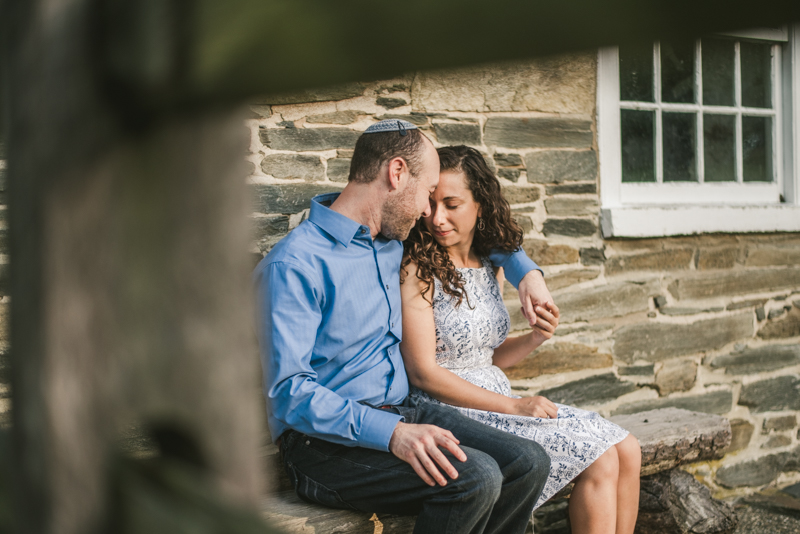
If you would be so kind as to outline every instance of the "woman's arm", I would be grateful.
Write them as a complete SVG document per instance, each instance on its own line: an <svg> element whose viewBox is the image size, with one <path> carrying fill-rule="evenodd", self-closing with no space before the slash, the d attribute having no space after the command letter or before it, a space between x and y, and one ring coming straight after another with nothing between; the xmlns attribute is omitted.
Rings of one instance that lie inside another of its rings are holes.
<svg viewBox="0 0 800 534"><path fill-rule="evenodd" d="M410 383L428 394L432 397L451 405L503 413L541 417L556 416L555 406L541 397L536 397L547 402L532 402L532 398L516 399L486 390L463 379L450 371L439 366L435 359L436 337L432 306L423 297L421 293L423 284L416 276L416 266L412 263L407 267L408 273L401 288L404 336L400 346ZM426 297L432 300L433 286Z"/></svg>

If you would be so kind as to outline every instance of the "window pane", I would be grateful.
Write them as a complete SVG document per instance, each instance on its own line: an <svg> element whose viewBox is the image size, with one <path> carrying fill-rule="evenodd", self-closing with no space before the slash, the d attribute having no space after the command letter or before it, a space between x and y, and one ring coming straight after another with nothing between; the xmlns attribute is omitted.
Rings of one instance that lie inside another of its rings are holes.
<svg viewBox="0 0 800 534"><path fill-rule="evenodd" d="M743 155L743 181L748 182L773 182L772 157L772 119L768 117L754 117L742 116Z"/></svg>
<svg viewBox="0 0 800 534"><path fill-rule="evenodd" d="M706 182L731 182L736 181L735 161L735 125L736 117L732 115L716 115L704 114L703 128L704 142L704 178Z"/></svg>
<svg viewBox="0 0 800 534"><path fill-rule="evenodd" d="M642 46L620 46L619 51L620 81L620 99L624 101L636 101L653 102L653 46L649 44Z"/></svg>
<svg viewBox="0 0 800 534"><path fill-rule="evenodd" d="M661 66L662 88L662 101L666 102L687 103L694 103L694 55L695 47L692 42L675 44L661 43Z"/></svg>
<svg viewBox="0 0 800 534"><path fill-rule="evenodd" d="M664 112L662 116L663 134L663 182L686 181L697 181L695 158L696 134L696 117L694 113L670 113Z"/></svg>
<svg viewBox="0 0 800 534"><path fill-rule="evenodd" d="M621 113L622 163L622 182L655 182L654 133L654 111L629 110L623 109Z"/></svg>
<svg viewBox="0 0 800 534"><path fill-rule="evenodd" d="M716 39L703 39L701 44L702 50L702 71L703 93L703 104L708 105L734 106L734 72L735 54L733 41Z"/></svg>
<svg viewBox="0 0 800 534"><path fill-rule="evenodd" d="M740 42L742 89L742 106L768 108L772 107L771 96L771 44Z"/></svg>

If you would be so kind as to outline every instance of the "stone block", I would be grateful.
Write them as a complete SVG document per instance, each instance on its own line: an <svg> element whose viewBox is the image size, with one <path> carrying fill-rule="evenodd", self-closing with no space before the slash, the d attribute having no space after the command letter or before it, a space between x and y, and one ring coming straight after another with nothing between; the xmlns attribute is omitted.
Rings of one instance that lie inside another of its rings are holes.
<svg viewBox="0 0 800 534"><path fill-rule="evenodd" d="M646 365L624 366L619 367L617 371L620 376L634 376L638 377L645 376L654 376L654 364L644 364Z"/></svg>
<svg viewBox="0 0 800 534"><path fill-rule="evenodd" d="M800 309L795 307L791 309L785 317L778 321L772 321L764 325L758 332L758 337L765 339L779 339L800 336Z"/></svg>
<svg viewBox="0 0 800 534"><path fill-rule="evenodd" d="M787 415L785 416L780 416L765 419L762 426L762 433L767 434L771 431L777 431L779 432L794 429L797 425L797 419L795 415Z"/></svg>
<svg viewBox="0 0 800 534"><path fill-rule="evenodd" d="M279 216L254 217L252 220L253 231L256 238L263 238L269 236L282 236L288 234L289 221L289 217L284 215L277 215Z"/></svg>
<svg viewBox="0 0 800 534"><path fill-rule="evenodd" d="M424 114L415 112L411 112L411 114L386 114L376 117L379 120L394 119L398 119L407 121L418 126L424 126L428 124L428 117Z"/></svg>
<svg viewBox="0 0 800 534"><path fill-rule="evenodd" d="M336 182L348 182L351 163L351 158L333 158L328 160L327 161L327 176L329 180Z"/></svg>
<svg viewBox="0 0 800 534"><path fill-rule="evenodd" d="M531 259L541 266L577 263L579 258L578 250L568 245L549 245L546 240L530 239L526 239L523 243L523 249Z"/></svg>
<svg viewBox="0 0 800 534"><path fill-rule="evenodd" d="M439 143L443 145L460 145L479 146L482 145L480 124L474 123L440 123L434 122L434 129Z"/></svg>
<svg viewBox="0 0 800 534"><path fill-rule="evenodd" d="M623 272L642 271L665 271L686 270L690 268L691 262L694 255L694 250L690 248L683 248L681 249L674 249L611 257L606 262L606 275L615 275Z"/></svg>
<svg viewBox="0 0 800 534"><path fill-rule="evenodd" d="M597 201L593 198L576 198L554 197L545 200L545 207L548 215L559 217L582 216L589 216L597 214Z"/></svg>
<svg viewBox="0 0 800 534"><path fill-rule="evenodd" d="M668 316L681 316L694 315L702 313L717 312L723 311L724 307L695 308L685 307L661 306L663 307L659 307L659 312Z"/></svg>
<svg viewBox="0 0 800 534"><path fill-rule="evenodd" d="M510 205L531 203L539 200L541 194L539 189L535 187L513 186L505 186L501 188L503 196Z"/></svg>
<svg viewBox="0 0 800 534"><path fill-rule="evenodd" d="M261 104L281 105L329 101L337 101L362 96L366 87L365 83L347 83L328 87L305 90L282 94L268 95L254 99L253 104Z"/></svg>
<svg viewBox="0 0 800 534"><path fill-rule="evenodd" d="M571 151L561 150L534 151L525 156L525 162L529 182L553 184L559 184L565 182L592 182L596 181L598 167L596 153L592 150Z"/></svg>
<svg viewBox="0 0 800 534"><path fill-rule="evenodd" d="M713 369L725 368L726 375L748 375L770 371L800 364L800 346L793 344L791 345L771 345L755 348L746 348L739 352L718 356L711 361L710 366Z"/></svg>
<svg viewBox="0 0 800 534"><path fill-rule="evenodd" d="M594 235L597 231L597 226L594 220L573 218L557 219L549 218L544 222L543 229L544 236L559 235L573 237L582 237Z"/></svg>
<svg viewBox="0 0 800 534"><path fill-rule="evenodd" d="M800 380L794 376L783 376L743 385L740 394L738 404L749 407L752 413L760 413L772 411L791 410L800 410Z"/></svg>
<svg viewBox="0 0 800 534"><path fill-rule="evenodd" d="M751 314L739 314L730 316L702 320L686 325L659 323L644 323L627 325L622 327L614 333L614 355L625 362L631 363L639 359L656 362L679 356L693 354L709 350L715 350L735 341L752 337L754 330ZM565 308L560 303L559 308Z"/></svg>
<svg viewBox="0 0 800 534"><path fill-rule="evenodd" d="M770 310L767 316L767 319L770 320L774 319L783 315L786 311L784 308L776 308L778 309L774 309Z"/></svg>
<svg viewBox="0 0 800 534"><path fill-rule="evenodd" d="M302 179L306 181L319 181L324 179L324 170L322 162L318 156L291 154L272 154L264 157L261 162L261 168L264 173L279 179Z"/></svg>
<svg viewBox="0 0 800 534"><path fill-rule="evenodd" d="M644 283L620 282L573 292L558 292L553 296L561 311L561 323L569 323L579 321L590 321L601 318L622 316L648 310L648 298L661 288L657 280L651 280Z"/></svg>
<svg viewBox="0 0 800 534"><path fill-rule="evenodd" d="M597 347L592 347L580 344L561 342L546 345L537 349L517 364L504 370L507 376L511 379L533 378L540 375L561 373L585 369L595 369L611 367L613 362L610 354L598 353Z"/></svg>
<svg viewBox="0 0 800 534"><path fill-rule="evenodd" d="M754 425L745 420L739 419L730 420L732 435L731 444L727 452L733 452L747 448L754 431Z"/></svg>
<svg viewBox="0 0 800 534"><path fill-rule="evenodd" d="M522 214L515 213L511 215L513 218L521 228L524 234L526 234L533 230L534 227L531 219L529 216Z"/></svg>
<svg viewBox="0 0 800 534"><path fill-rule="evenodd" d="M664 295L661 295L654 297L654 304L658 309L664 308L667 304L667 299Z"/></svg>
<svg viewBox="0 0 800 534"><path fill-rule="evenodd" d="M538 392L538 394L547 398L553 402L578 406L604 403L615 399L636 389L636 384L621 380L612 373L606 373L568 383L564 385Z"/></svg>
<svg viewBox="0 0 800 534"><path fill-rule="evenodd" d="M748 300L736 302L730 304L725 308L728 310L734 310L746 308L761 307L766 303L766 299L755 299L753 300Z"/></svg>
<svg viewBox="0 0 800 534"><path fill-rule="evenodd" d="M310 207L310 200L315 196L321 194L341 191L341 187L323 184L305 184L297 183L293 184L270 185L258 184L253 186L256 199L256 211L263 213L280 214L294 214Z"/></svg>
<svg viewBox="0 0 800 534"><path fill-rule="evenodd" d="M343 111L336 111L334 112L310 116L306 118L306 123L317 123L330 124L345 125L353 123L361 116L367 115L367 112L352 110L347 110Z"/></svg>
<svg viewBox="0 0 800 534"><path fill-rule="evenodd" d="M751 486L760 486L768 484L775 480L782 471L796 470L800 451L796 450L768 455L752 460L722 467L716 472L716 481L721 485L728 488Z"/></svg>
<svg viewBox="0 0 800 534"><path fill-rule="evenodd" d="M769 438L761 447L763 449L770 449L783 447L791 445L792 441L790 437L783 435L774 435Z"/></svg>
<svg viewBox="0 0 800 534"><path fill-rule="evenodd" d="M800 265L800 247L794 246L785 246L781 247L777 246L759 246L748 248L747 256L744 264L749 267L788 266L792 267Z"/></svg>
<svg viewBox="0 0 800 534"><path fill-rule="evenodd" d="M606 261L605 252L605 248L586 247L588 248L580 248L580 259L582 264L587 265L601 265Z"/></svg>
<svg viewBox="0 0 800 534"><path fill-rule="evenodd" d="M567 194L594 194L598 191L595 183L573 183L571 184L566 184L550 185L546 186L546 194L550 196L552 195Z"/></svg>
<svg viewBox="0 0 800 534"><path fill-rule="evenodd" d="M590 148L593 141L593 135L591 129L591 121L582 119L568 118L534 117L530 118L508 117L489 117L486 123L484 131L486 145L509 148Z"/></svg>
<svg viewBox="0 0 800 534"><path fill-rule="evenodd" d="M623 404L613 411L611 415L631 414L655 409L670 408L670 407L705 413L722 415L731 411L733 399L731 391L727 390L721 390L697 395L681 397L670 397L645 400Z"/></svg>
<svg viewBox="0 0 800 534"><path fill-rule="evenodd" d="M673 359L664 363L662 367L655 375L655 384L661 396L666 396L672 393L680 391L686 391L692 388L695 383L697 375L697 365L693 360L677 359Z"/></svg>
<svg viewBox="0 0 800 534"><path fill-rule="evenodd" d="M717 297L727 295L731 296L793 288L800 286L800 267L781 269L757 269L689 275L676 280L669 286L669 290L676 299L700 299Z"/></svg>
<svg viewBox="0 0 800 534"><path fill-rule="evenodd" d="M553 291L574 285L579 283L597 278L601 270L588 268L589 269L578 269L563 271L553 275L546 276L546 283L549 290Z"/></svg>
<svg viewBox="0 0 800 534"><path fill-rule="evenodd" d="M515 183L519 180L521 173L521 169L506 168L502 168L497 171L497 177L508 180Z"/></svg>
<svg viewBox="0 0 800 534"><path fill-rule="evenodd" d="M729 269L734 266L739 253L739 249L735 247L727 247L723 248L700 248L698 253L696 265L698 270Z"/></svg>
<svg viewBox="0 0 800 534"><path fill-rule="evenodd" d="M497 166L504 167L518 167L523 165L522 157L518 154L502 153L498 153L494 155L494 159Z"/></svg>
<svg viewBox="0 0 800 534"><path fill-rule="evenodd" d="M401 98L393 97L385 97L381 96L376 99L376 104L383 107L387 109L393 109L407 105L408 103L405 99Z"/></svg>
<svg viewBox="0 0 800 534"><path fill-rule="evenodd" d="M755 310L757 321L761 322L762 321L766 319L765 311L764 307L760 307Z"/></svg>
<svg viewBox="0 0 800 534"><path fill-rule="evenodd" d="M282 128L280 129L264 129L259 131L260 139L264 145L275 150L308 151L318 151L341 148L352 149L361 133L353 130L342 128Z"/></svg>
<svg viewBox="0 0 800 534"><path fill-rule="evenodd" d="M539 58L535 60L507 62L463 68L420 72L415 79L413 94L414 108L430 111L518 112L529 111L590 115L594 113L596 97L596 54L591 52Z"/></svg>

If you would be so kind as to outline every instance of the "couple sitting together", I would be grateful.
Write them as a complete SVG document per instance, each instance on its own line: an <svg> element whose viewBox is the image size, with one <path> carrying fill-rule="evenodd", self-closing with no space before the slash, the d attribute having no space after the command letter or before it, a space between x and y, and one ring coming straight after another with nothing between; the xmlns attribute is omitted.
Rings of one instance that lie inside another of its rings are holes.
<svg viewBox="0 0 800 534"><path fill-rule="evenodd" d="M524 533L533 510L574 480L569 511L573 533L633 533L638 510L640 451L636 438L593 412L553 403L542 397L516 398L501 368L512 366L553 335L560 316L537 267L520 248L523 232L513 219L498 182L479 152L465 146L436 148L412 123L389 119L372 125L357 140L347 185L340 194L319 195L312 200L309 218L278 243L256 269L264 382L271 431L296 492L303 500L333 507L370 512L418 515L414 533ZM518 290L530 333L508 338L510 321L501 296L504 275Z"/></svg>

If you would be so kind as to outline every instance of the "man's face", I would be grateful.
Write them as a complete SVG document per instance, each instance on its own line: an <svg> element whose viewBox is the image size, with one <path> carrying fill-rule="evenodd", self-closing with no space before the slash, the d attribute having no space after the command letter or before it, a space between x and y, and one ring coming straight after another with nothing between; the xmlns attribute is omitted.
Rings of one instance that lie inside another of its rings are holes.
<svg viewBox="0 0 800 534"><path fill-rule="evenodd" d="M430 194L436 189L439 179L439 160L437 152L431 143L424 140L425 148L418 175L413 178L409 173L404 176L405 185L401 187L391 199L386 202L383 209L381 233L387 238L401 240L406 239L417 220L430 214Z"/></svg>

